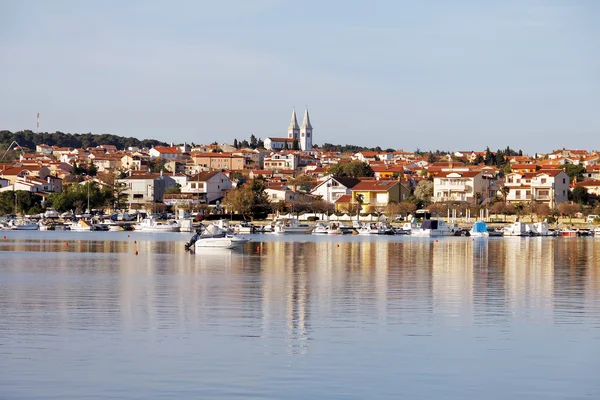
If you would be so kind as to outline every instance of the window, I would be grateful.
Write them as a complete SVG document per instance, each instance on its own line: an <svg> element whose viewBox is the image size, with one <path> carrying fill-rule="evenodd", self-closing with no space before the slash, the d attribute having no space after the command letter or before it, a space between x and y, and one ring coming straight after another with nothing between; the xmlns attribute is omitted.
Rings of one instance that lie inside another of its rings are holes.
<svg viewBox="0 0 600 400"><path fill-rule="evenodd" d="M567 195L566 194L566 192L564 189L563 191L563 196Z"/></svg>
<svg viewBox="0 0 600 400"><path fill-rule="evenodd" d="M277 193L273 193L272 197L273 199L277 199L278 198Z"/></svg>
<svg viewBox="0 0 600 400"><path fill-rule="evenodd" d="M143 194L133 194L133 198L136 199L143 199Z"/></svg>
<svg viewBox="0 0 600 400"><path fill-rule="evenodd" d="M563 179L563 184L567 183L566 182L566 180L564 177ZM563 190L563 192L564 192L564 191Z"/></svg>
<svg viewBox="0 0 600 400"><path fill-rule="evenodd" d="M546 178L541 178L541 183L544 184L546 183Z"/></svg>

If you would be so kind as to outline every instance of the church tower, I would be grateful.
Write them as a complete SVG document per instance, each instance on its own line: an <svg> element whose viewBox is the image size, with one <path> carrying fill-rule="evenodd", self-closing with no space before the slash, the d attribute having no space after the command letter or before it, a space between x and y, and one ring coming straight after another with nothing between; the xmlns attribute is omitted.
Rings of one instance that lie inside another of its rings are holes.
<svg viewBox="0 0 600 400"><path fill-rule="evenodd" d="M292 115L290 123L288 129L288 139L299 139L300 128L299 128L296 116L295 110L294 108Z"/></svg>
<svg viewBox="0 0 600 400"><path fill-rule="evenodd" d="M313 129L310 120L309 115L307 107L305 110L303 122L300 128L300 147L302 151L312 151L312 133Z"/></svg>

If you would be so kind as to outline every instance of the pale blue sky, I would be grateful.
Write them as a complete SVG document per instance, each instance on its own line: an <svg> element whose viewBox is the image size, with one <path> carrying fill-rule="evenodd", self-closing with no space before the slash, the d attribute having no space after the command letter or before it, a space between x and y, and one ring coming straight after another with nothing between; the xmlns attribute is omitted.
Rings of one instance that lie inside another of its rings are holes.
<svg viewBox="0 0 600 400"><path fill-rule="evenodd" d="M41 131L109 133L178 142L232 142L234 138L285 136L293 105L301 115L305 105L310 108L315 143L342 143L399 148L462 150L510 146L532 153L564 147L600 149L600 0L416 1L313 1L295 2L268 0L240 1L19 1L0 1L0 129L35 129L35 113L41 113Z"/></svg>

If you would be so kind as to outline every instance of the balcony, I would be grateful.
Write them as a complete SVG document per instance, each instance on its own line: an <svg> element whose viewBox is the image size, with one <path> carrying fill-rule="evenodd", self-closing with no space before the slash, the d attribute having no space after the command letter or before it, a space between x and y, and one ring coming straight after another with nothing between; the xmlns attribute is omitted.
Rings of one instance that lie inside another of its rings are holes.
<svg viewBox="0 0 600 400"><path fill-rule="evenodd" d="M440 190L465 192L469 192L471 190L471 186L466 184L450 183L440 183L439 185L435 185L435 188Z"/></svg>

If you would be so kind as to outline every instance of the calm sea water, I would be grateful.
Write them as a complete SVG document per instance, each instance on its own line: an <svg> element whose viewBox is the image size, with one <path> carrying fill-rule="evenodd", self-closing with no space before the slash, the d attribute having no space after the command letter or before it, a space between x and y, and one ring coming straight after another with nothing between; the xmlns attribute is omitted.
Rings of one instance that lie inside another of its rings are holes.
<svg viewBox="0 0 600 400"><path fill-rule="evenodd" d="M0 232L0 399L195 399L199 398L306 399L312 398L375 399L600 399L600 238L446 238L437 240L406 237L374 237L256 236L241 252L215 251L191 255L182 250L189 235L97 232Z"/></svg>

